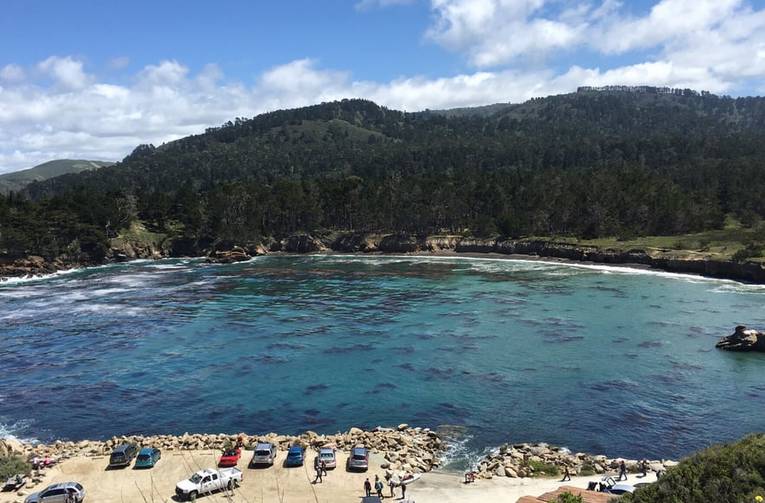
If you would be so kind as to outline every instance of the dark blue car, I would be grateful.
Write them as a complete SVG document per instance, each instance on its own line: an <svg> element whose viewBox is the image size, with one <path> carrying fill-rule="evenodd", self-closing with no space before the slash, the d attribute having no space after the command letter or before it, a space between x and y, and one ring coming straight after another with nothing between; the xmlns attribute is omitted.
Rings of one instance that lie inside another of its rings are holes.
<svg viewBox="0 0 765 503"><path fill-rule="evenodd" d="M285 463L287 467L295 467L304 465L305 454L305 450L302 446L298 445L294 445L289 449Z"/></svg>

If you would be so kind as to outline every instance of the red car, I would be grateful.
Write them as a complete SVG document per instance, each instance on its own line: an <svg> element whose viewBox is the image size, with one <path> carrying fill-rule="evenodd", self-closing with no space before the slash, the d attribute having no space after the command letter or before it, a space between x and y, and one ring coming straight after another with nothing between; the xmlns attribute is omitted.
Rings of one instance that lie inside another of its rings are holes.
<svg viewBox="0 0 765 503"><path fill-rule="evenodd" d="M219 461L218 466L221 467L232 467L237 465L239 460L241 456L241 448L233 448L225 450Z"/></svg>

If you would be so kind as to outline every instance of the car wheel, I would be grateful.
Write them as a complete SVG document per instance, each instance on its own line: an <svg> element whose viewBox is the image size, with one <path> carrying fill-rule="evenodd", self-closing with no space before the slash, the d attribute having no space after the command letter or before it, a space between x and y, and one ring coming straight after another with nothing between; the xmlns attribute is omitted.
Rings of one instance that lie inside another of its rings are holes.
<svg viewBox="0 0 765 503"><path fill-rule="evenodd" d="M233 488L233 484L234 485L232 480L229 480L227 484L227 488L230 492Z"/></svg>
<svg viewBox="0 0 765 503"><path fill-rule="evenodd" d="M193 502L194 501L196 501L197 497L197 493L198 492L194 491L189 494L189 500Z"/></svg>

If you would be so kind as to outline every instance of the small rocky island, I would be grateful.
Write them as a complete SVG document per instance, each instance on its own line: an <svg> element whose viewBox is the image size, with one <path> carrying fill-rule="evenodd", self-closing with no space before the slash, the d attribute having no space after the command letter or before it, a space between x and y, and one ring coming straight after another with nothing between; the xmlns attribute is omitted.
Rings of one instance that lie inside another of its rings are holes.
<svg viewBox="0 0 765 503"><path fill-rule="evenodd" d="M765 352L765 333L752 329L747 329L747 326L740 325L735 328L735 332L731 335L722 338L717 342L716 347L723 350L745 352Z"/></svg>

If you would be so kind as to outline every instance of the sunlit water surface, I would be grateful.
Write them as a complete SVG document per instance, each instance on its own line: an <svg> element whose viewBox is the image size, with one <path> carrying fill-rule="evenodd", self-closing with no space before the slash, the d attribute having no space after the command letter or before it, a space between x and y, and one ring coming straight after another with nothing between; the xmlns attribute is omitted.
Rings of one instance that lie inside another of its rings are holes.
<svg viewBox="0 0 765 503"><path fill-rule="evenodd" d="M765 429L765 355L728 354L714 349L716 338L730 333L737 322L765 327L765 288L753 285L614 268L525 261L424 257L270 256L235 265L208 265L196 260L171 260L107 266L34 281L12 281L0 287L0 431L22 437L83 439L133 433L333 431L402 423L433 427L446 424L464 427L463 456L508 441L544 441L579 450L635 457L677 457L704 446Z"/></svg>

